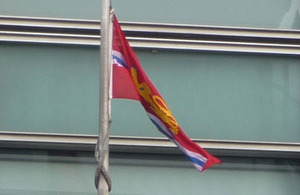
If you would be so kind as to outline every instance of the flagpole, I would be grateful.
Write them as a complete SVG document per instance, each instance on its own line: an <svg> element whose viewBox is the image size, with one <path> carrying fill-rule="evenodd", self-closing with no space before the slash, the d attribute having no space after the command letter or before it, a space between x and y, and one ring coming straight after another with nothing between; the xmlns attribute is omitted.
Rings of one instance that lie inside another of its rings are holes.
<svg viewBox="0 0 300 195"><path fill-rule="evenodd" d="M110 0L102 0L102 5L101 28L101 39L100 62L100 70L99 93L99 135L96 150L96 156L98 164L95 181L96 186L98 190L98 195L108 195L111 187L110 179L108 174L109 166L109 138L110 116L110 88L111 52L111 45L112 33L110 29L112 27L111 23L110 10L111 6Z"/></svg>

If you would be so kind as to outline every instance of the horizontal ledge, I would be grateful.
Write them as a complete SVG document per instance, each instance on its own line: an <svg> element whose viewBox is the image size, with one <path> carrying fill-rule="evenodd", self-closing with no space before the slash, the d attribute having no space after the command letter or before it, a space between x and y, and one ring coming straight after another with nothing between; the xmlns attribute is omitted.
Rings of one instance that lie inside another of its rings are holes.
<svg viewBox="0 0 300 195"><path fill-rule="evenodd" d="M235 42L213 41L180 40L176 39L168 39L146 38L137 38L127 37L132 47L136 48L151 49L175 50L198 51L206 51L227 52L250 53L257 53L287 55L300 55L300 46L294 45L269 44L263 43L253 43ZM13 33L5 31L0 31L0 42L34 43L47 44L58 44L77 45L96 46L100 46L100 36L95 36L90 35L86 36L82 35L69 35L59 34L37 33Z"/></svg>
<svg viewBox="0 0 300 195"><path fill-rule="evenodd" d="M201 51L234 52L272 54L295 55L300 55L300 30L285 30L263 29L228 27L205 26L195 25L165 24L151 23L123 22L121 24L133 48L140 48L176 50ZM61 19L0 16L0 42L25 43L54 44L100 46L100 21L92 20L81 20Z"/></svg>
<svg viewBox="0 0 300 195"><path fill-rule="evenodd" d="M285 45L279 44L257 43L236 42L214 41L206 41L198 40L200 41L190 40L163 39L153 39L137 38L133 38L129 37L129 41L132 47L140 48L157 49L176 50L199 51L225 52L247 53L260 54L267 54L290 55L300 55L300 45Z"/></svg>
<svg viewBox="0 0 300 195"><path fill-rule="evenodd" d="M280 29L254 28L237 27L215 26L202 25L180 24L161 23L137 22L125 22L119 21L124 31L131 32L152 32L161 33L194 34L221 35L222 36L235 36L260 37L269 38L267 37L279 38L300 39L300 30ZM0 15L1 25L11 26L15 27L20 26L35 28L39 27L50 28L76 29L97 30L100 32L101 25L101 21L97 20L64 19L56 18L28 17Z"/></svg>
<svg viewBox="0 0 300 195"><path fill-rule="evenodd" d="M96 46L100 46L100 35L96 36L88 35L64 34L44 33L36 33L20 32L0 31L0 42L17 43L30 43L37 44L35 43L44 44L50 44L77 45Z"/></svg>
<svg viewBox="0 0 300 195"><path fill-rule="evenodd" d="M61 150L93 151L97 140L97 136L93 135L56 134L32 133L6 132L1 131L0 134L0 148L19 148L28 149ZM205 140L195 139L194 141L214 155L223 156L250 157L263 157L286 158L300 158L300 143L267 142L241 141L215 140ZM136 153L175 154L181 153L172 142L165 138L139 137L117 136L110 136L110 151L113 152Z"/></svg>

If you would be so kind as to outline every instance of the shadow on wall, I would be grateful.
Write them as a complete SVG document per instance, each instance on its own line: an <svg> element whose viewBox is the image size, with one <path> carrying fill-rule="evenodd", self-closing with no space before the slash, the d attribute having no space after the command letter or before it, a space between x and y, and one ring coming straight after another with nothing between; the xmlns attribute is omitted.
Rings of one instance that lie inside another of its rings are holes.
<svg viewBox="0 0 300 195"><path fill-rule="evenodd" d="M285 13L279 25L279 28L284 29L300 28L300 0L292 0L291 3L289 10Z"/></svg>

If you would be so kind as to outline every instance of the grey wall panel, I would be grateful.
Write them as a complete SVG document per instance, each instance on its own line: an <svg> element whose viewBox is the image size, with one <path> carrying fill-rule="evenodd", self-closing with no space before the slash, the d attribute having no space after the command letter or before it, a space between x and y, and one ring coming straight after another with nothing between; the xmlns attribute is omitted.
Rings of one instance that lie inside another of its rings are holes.
<svg viewBox="0 0 300 195"><path fill-rule="evenodd" d="M124 194L128 195L137 194L141 195L164 194L168 195L193 194L206 193L213 194L238 195L242 194L246 195L261 194L283 195L287 194L294 195L298 195L300 189L298 184L300 180L299 171L299 161L271 159L266 160L258 159L239 159L233 158L223 159L224 163L208 170L202 173L197 172L194 167L190 166L183 158L172 155L124 155L112 154L110 172L113 182L113 186L111 194L116 195ZM16 195L21 193L27 195L38 194L46 195L62 194L60 195L79 194L88 195L97 193L94 184L94 175L96 164L93 157L83 156L79 154L67 157L51 155L47 156L46 150L44 154L31 153L33 155L15 154L0 154L0 169L1 173L0 182L0 194Z"/></svg>

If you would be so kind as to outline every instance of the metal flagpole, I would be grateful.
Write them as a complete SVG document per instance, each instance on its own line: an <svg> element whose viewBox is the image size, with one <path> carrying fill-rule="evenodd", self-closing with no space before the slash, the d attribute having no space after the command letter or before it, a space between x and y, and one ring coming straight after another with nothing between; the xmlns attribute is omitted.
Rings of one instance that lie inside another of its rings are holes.
<svg viewBox="0 0 300 195"><path fill-rule="evenodd" d="M101 29L101 44L100 59L101 57L100 66L100 70L99 93L99 135L95 153L98 164L95 176L95 184L98 191L98 195L108 195L111 188L111 183L110 178L108 174L109 166L109 139L110 117L110 92L111 58L111 50L112 34L111 9L111 5L110 0L102 0L102 6Z"/></svg>

